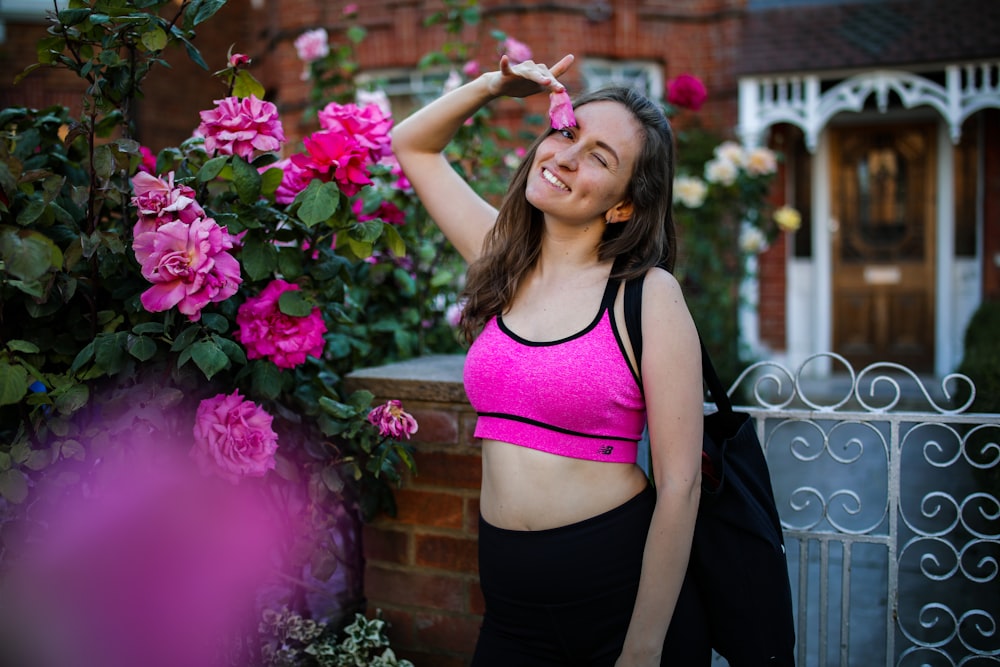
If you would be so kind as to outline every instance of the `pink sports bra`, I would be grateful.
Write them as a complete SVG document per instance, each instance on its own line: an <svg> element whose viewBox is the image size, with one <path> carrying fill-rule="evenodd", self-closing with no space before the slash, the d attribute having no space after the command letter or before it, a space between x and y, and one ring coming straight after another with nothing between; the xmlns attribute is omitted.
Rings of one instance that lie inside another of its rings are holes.
<svg viewBox="0 0 1000 667"><path fill-rule="evenodd" d="M574 335L551 342L528 341L509 330L499 316L492 318L471 346L464 366L464 382L467 395L478 416L474 437L501 441L571 458L620 463L636 463L637 446L646 421L645 404L639 383L627 360L621 337L611 315L619 281L609 281L599 311L590 325Z"/></svg>

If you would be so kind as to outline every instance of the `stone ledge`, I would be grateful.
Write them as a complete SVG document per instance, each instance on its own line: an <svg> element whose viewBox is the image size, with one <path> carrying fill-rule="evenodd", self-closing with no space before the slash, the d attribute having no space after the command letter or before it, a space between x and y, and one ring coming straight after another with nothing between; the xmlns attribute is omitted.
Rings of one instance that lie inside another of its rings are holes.
<svg viewBox="0 0 1000 667"><path fill-rule="evenodd" d="M463 383L464 354L448 355L430 355L392 364L356 370L345 376L345 388L349 391L364 389L372 392L378 398L450 403L468 403Z"/></svg>

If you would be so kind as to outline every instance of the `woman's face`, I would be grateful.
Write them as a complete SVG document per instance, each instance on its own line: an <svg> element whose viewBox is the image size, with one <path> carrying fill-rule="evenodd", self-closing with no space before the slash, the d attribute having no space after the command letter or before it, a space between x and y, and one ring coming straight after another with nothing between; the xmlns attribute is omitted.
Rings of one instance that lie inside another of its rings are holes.
<svg viewBox="0 0 1000 667"><path fill-rule="evenodd" d="M640 148L642 133L640 124L624 105L611 101L597 101L580 106L574 111L578 125L551 132L538 146L526 184L526 198L534 206L543 212L549 221L560 221L570 224L605 222L607 213L623 202Z"/></svg>

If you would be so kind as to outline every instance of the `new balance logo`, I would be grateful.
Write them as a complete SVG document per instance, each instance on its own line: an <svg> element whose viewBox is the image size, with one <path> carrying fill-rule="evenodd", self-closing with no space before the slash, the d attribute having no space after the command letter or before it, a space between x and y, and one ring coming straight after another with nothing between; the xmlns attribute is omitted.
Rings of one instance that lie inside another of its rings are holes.
<svg viewBox="0 0 1000 667"><path fill-rule="evenodd" d="M614 447L609 445L605 445L598 450L599 454L606 456L611 455L613 451Z"/></svg>

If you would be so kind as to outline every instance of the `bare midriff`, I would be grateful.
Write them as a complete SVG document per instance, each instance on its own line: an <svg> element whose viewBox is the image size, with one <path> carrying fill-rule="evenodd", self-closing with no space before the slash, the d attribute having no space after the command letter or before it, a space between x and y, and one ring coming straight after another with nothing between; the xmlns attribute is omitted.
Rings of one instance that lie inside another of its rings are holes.
<svg viewBox="0 0 1000 667"><path fill-rule="evenodd" d="M645 475L639 467L633 464L603 462L570 458L494 440L482 440L483 477L480 510L484 519L490 524L507 530L544 530L572 524L601 514L621 505L639 493L648 484Z"/></svg>

